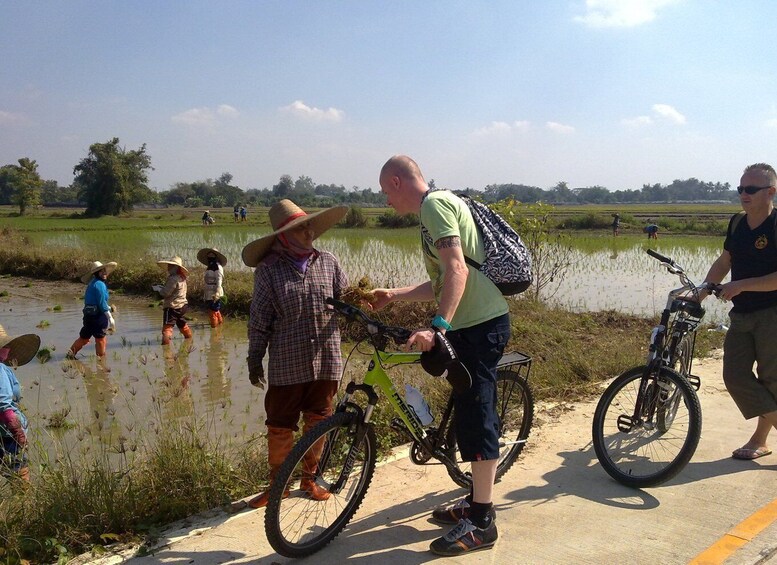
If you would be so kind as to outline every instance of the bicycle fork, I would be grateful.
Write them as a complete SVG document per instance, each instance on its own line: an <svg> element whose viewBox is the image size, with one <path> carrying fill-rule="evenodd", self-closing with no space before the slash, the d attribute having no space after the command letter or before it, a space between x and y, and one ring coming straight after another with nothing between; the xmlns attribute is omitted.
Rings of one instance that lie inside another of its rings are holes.
<svg viewBox="0 0 777 565"><path fill-rule="evenodd" d="M641 379L639 390L635 404L633 415L621 414L617 419L617 428L624 433L629 433L636 427L643 427L647 429L652 429L654 425L653 420L659 402L666 401L671 390L671 386L661 381L654 366L648 365Z"/></svg>

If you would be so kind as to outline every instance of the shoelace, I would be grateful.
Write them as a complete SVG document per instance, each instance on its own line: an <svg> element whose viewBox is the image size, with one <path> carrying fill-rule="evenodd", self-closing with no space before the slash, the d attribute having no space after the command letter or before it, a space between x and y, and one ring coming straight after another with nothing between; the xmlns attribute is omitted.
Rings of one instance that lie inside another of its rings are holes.
<svg viewBox="0 0 777 565"><path fill-rule="evenodd" d="M462 537L466 534L475 529L475 526L468 519L464 518L459 521L456 527L453 528L449 533L444 536L447 541L452 542Z"/></svg>

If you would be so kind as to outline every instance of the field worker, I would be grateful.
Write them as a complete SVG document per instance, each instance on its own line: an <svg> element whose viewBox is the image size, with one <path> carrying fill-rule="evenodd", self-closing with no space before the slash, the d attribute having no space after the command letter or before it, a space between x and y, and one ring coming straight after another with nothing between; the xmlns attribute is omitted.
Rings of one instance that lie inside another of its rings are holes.
<svg viewBox="0 0 777 565"><path fill-rule="evenodd" d="M774 238L777 215L773 203L777 185L777 174L771 165L759 163L746 167L737 188L744 216L735 215L731 218L721 254L711 266L704 282L721 283L730 270L731 281L723 285L718 297L732 301L733 307L729 314L730 326L724 341L723 378L727 389L745 419L757 418L756 430L746 443L733 451L732 458L749 460L772 454L766 443L771 429L777 426L777 348L774 344L773 333L777 325L777 243ZM757 375L753 373L755 363Z"/></svg>
<svg viewBox="0 0 777 565"><path fill-rule="evenodd" d="M165 269L168 275L165 285L155 285L151 287L163 297L163 318L162 345L170 344L174 326L178 327L185 339L192 339L192 332L188 325L184 315L188 309L187 292L187 280L188 271L184 266L180 257L176 256L169 260L158 260L156 264Z"/></svg>
<svg viewBox="0 0 777 565"><path fill-rule="evenodd" d="M2 441L0 448L0 473L8 479L15 475L29 483L30 473L26 453L28 422L19 405L21 398L21 387L12 368L26 364L34 357L40 347L40 337L34 334L27 334L15 337L9 336L0 325L0 437Z"/></svg>
<svg viewBox="0 0 777 565"><path fill-rule="evenodd" d="M241 221L246 221L247 219L247 208L241 205L240 212Z"/></svg>
<svg viewBox="0 0 777 565"><path fill-rule="evenodd" d="M239 220L239 213L240 209L238 205L235 205L233 211L234 218L234 222L237 223Z"/></svg>
<svg viewBox="0 0 777 565"><path fill-rule="evenodd" d="M612 229L614 237L619 235L620 218L619 214L615 213L617 214L613 214Z"/></svg>
<svg viewBox="0 0 777 565"><path fill-rule="evenodd" d="M210 214L209 210L206 210L203 215L202 218L202 223L204 226L208 226L214 223L214 219L213 218Z"/></svg>
<svg viewBox="0 0 777 565"><path fill-rule="evenodd" d="M498 538L492 495L499 454L499 427L496 409L496 367L510 336L509 307L499 289L481 272L467 266L464 255L483 261L483 239L465 202L450 191L431 191L415 161L403 154L388 159L380 173L379 182L390 206L400 215L412 213L420 215L422 248L426 269L431 281L407 287L374 290L369 305L376 311L395 301L437 301L437 314L424 329L415 330L405 346L428 352L434 347L436 331L444 334L471 375L471 389L453 393L456 437L463 461L471 462L472 488L470 494L451 507L435 509L432 520L454 526L447 534L435 540L429 547L434 554L450 556L492 547Z"/></svg>
<svg viewBox="0 0 777 565"><path fill-rule="evenodd" d="M72 359L94 336L96 355L103 361L106 354L107 342L106 334L108 330L115 331L115 323L112 313L114 309L109 303L109 294L106 282L108 276L117 268L117 262L109 262L105 264L95 260L81 277L81 281L87 285L84 295L84 302L82 328L79 333L79 337L71 346L66 356Z"/></svg>
<svg viewBox="0 0 777 565"><path fill-rule="evenodd" d="M204 276L204 291L203 298L208 308L210 324L214 328L223 323L223 318L220 311L221 305L221 299L224 295L223 286L224 271L223 268L227 263L227 258L215 248L203 248L197 252L197 260L206 266L206 270Z"/></svg>
<svg viewBox="0 0 777 565"><path fill-rule="evenodd" d="M249 347L247 360L251 385L263 388L267 385L265 401L270 482L293 446L293 438L301 413L305 432L332 414L332 402L341 378L342 364L338 323L332 310L326 306L325 299L329 297L339 298L348 283L336 257L329 252L315 250L313 241L342 219L349 208L342 206L307 214L290 200L282 200L270 208L269 217L273 232L246 245L242 252L243 262L250 267L255 267L253 296L248 324ZM308 452L304 462L304 471L300 486L314 500L328 500L330 493L317 485L312 478L324 444ZM269 488L248 502L252 508L264 507L268 501ZM269 348L269 357L267 377L263 368L263 359Z"/></svg>

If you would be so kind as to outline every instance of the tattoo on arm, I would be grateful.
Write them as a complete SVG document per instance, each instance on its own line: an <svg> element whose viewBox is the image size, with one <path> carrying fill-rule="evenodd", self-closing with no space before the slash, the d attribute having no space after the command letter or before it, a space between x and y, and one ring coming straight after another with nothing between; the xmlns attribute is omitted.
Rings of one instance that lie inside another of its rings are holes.
<svg viewBox="0 0 777 565"><path fill-rule="evenodd" d="M434 243L436 249L461 247L461 242L459 236L450 236L439 239Z"/></svg>

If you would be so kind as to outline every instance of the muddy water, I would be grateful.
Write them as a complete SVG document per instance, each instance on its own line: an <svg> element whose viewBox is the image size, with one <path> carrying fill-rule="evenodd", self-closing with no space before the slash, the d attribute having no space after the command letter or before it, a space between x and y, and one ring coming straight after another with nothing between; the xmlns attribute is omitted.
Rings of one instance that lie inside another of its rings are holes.
<svg viewBox="0 0 777 565"><path fill-rule="evenodd" d="M193 311L188 315L194 335L193 340L184 340L177 330L171 346L161 346L162 308L150 300L112 295L110 302L116 306L116 333L108 336L107 362L99 363L94 353L94 341L81 350L76 361L65 360L65 354L80 330L83 286L4 277L0 282L0 292L8 295L0 297L0 322L9 334L36 333L41 336L42 347L51 350L51 359L44 363L36 359L16 370L23 392L24 409L31 423L32 434L50 453L54 444L70 448L87 444L90 437L114 448L121 442L131 443L165 425L190 422L193 415L206 426L202 431L216 437L247 438L264 430L263 391L249 384L246 364L247 342L245 321L227 319L222 327L210 329L206 313Z"/></svg>

